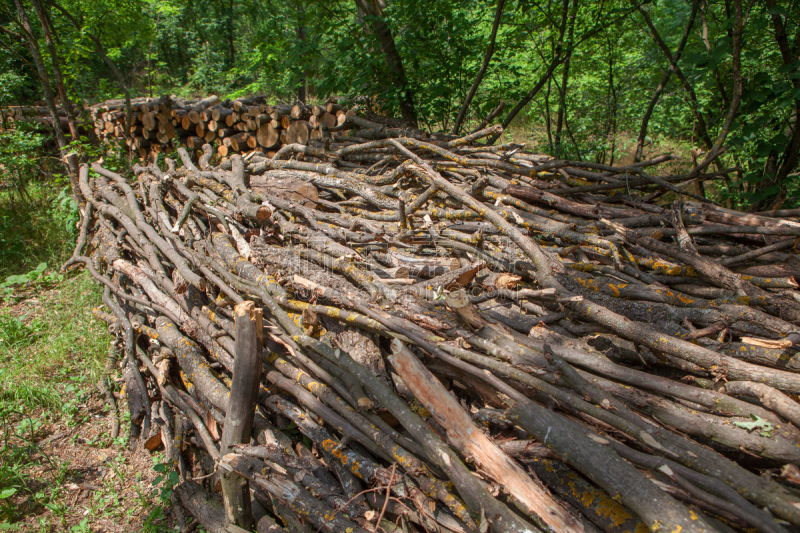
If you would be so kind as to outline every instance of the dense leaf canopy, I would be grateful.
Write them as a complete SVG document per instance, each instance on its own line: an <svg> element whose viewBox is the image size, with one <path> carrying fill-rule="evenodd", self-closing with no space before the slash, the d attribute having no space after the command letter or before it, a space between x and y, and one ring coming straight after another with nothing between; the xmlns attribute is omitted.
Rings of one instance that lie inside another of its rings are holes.
<svg viewBox="0 0 800 533"><path fill-rule="evenodd" d="M800 110L800 2L793 0L736 2L732 0L556 1L510 0L502 5L493 54L465 114L467 125L479 122L502 101L507 104L496 120L510 126L508 134L536 142L535 149L561 157L623 163L639 153L639 157L670 150L690 160L691 149L699 164L719 140L724 151L714 164L739 168L709 194L743 206L798 205L797 153L800 143L797 125ZM330 96L366 97L376 111L406 118L409 105L421 127L450 130L487 54L498 2L454 0L329 1L177 0L40 0L52 30L68 92L74 100L91 102L123 95L119 79L98 53L98 46L118 68L132 96L162 94L240 96L263 92L279 100L322 100ZM0 98L5 105L41 99L43 91L27 45L19 8L26 9L45 62L52 68L52 60L32 1L3 0L0 15ZM737 96L736 77L741 74L741 94ZM387 50L386 34L396 51ZM401 62L400 67L389 60L391 54Z"/></svg>

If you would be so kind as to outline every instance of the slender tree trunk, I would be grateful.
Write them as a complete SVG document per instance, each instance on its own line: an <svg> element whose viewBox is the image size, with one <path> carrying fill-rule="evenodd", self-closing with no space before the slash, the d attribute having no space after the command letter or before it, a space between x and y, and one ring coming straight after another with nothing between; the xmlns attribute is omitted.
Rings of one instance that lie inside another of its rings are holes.
<svg viewBox="0 0 800 533"><path fill-rule="evenodd" d="M521 110L525 108L541 89L552 75L553 71L564 61L563 47L564 37L567 28L567 24L569 7L569 0L563 0L562 17L554 56L549 65L545 73L527 95L521 99L515 107L509 113L503 123L503 129L507 128ZM494 143L500 135L494 135L486 141L490 144Z"/></svg>
<svg viewBox="0 0 800 533"><path fill-rule="evenodd" d="M494 21L490 37L490 41L482 64L460 110L457 118L452 130L453 134L458 134L470 105L482 81L491 59L493 55L497 32L501 21L505 0L498 0Z"/></svg>
<svg viewBox="0 0 800 533"><path fill-rule="evenodd" d="M720 154L737 112L742 97L743 87L741 72L741 61L742 39L745 21L743 14L741 0L733 0L734 13L732 35L732 79L733 83L730 106L724 122L716 139L702 162L693 170L692 174L697 175L710 165Z"/></svg>
<svg viewBox="0 0 800 533"><path fill-rule="evenodd" d="M401 57L397 48L391 31L382 16L382 10L386 8L384 2L380 0L355 0L357 7L362 10L369 19L368 21L381 47L394 88L399 94L399 105L402 118L407 122L415 126L417 125L417 117L412 92L407 80L406 74Z"/></svg>
<svg viewBox="0 0 800 533"><path fill-rule="evenodd" d="M557 111L555 132L554 135L554 143L555 157L561 157L562 153L561 140L562 132L564 124L564 117L566 102L565 94L567 89L570 59L571 54L568 53L564 61L561 84L557 85L558 89L559 103Z"/></svg>
<svg viewBox="0 0 800 533"><path fill-rule="evenodd" d="M552 122L550 102L550 97L552 80L548 77L547 84L547 89L545 93L544 99L545 107L545 120L548 139L549 151L550 155L554 153L554 147L552 131Z"/></svg>
<svg viewBox="0 0 800 533"><path fill-rule="evenodd" d="M556 128L554 140L555 144L555 153L556 157L560 157L562 152L561 143L561 136L566 118L566 98L573 42L574 30L574 24L576 16L577 6L577 0L573 0L572 7L570 11L570 20L567 41L567 50L564 61L562 72L562 80L559 89L559 104L556 121Z"/></svg>
<svg viewBox="0 0 800 533"><path fill-rule="evenodd" d="M98 37L92 33L86 31L86 34L93 43L96 53L107 65L115 76L124 95L126 106L126 128L124 134L126 138L130 138L130 133L132 126L132 110L130 93L123 75L114 62L105 54L102 43ZM77 29L83 31L80 21L54 0L50 0L50 4L70 20Z"/></svg>
<svg viewBox="0 0 800 533"><path fill-rule="evenodd" d="M644 144L647 133L649 121L656 105L662 93L676 68L694 24L699 4L699 0L693 0L690 17L677 49L668 66L648 105L641 123L636 149L634 157L634 162L641 161ZM641 5L638 7L640 12L646 14Z"/></svg>
<svg viewBox="0 0 800 533"><path fill-rule="evenodd" d="M609 121L608 136L611 140L611 148L609 165L613 167L615 158L616 132L617 99L617 94L614 82L613 56L609 55L609 82L610 104Z"/></svg>
<svg viewBox="0 0 800 533"><path fill-rule="evenodd" d="M228 46L229 62L232 66L235 62L235 46L234 23L234 0L229 0L228 5L226 21Z"/></svg>
<svg viewBox="0 0 800 533"><path fill-rule="evenodd" d="M51 59L53 72L53 76L61 103L64 108L68 123L71 139L76 142L79 138L74 109L66 91L64 80L62 74L58 52L53 39L47 14L44 7L39 0L31 0L40 22Z"/></svg>
<svg viewBox="0 0 800 533"><path fill-rule="evenodd" d="M304 42L306 39L306 29L303 20L304 12L302 3L298 3L297 8L297 22L296 35L299 41ZM307 98L307 92L306 85L307 81L305 64L301 64L302 70L300 80L297 89L297 98L301 103L305 103Z"/></svg>
<svg viewBox="0 0 800 533"><path fill-rule="evenodd" d="M709 54L713 51L708 37L708 27L706 17L706 11L708 8L708 2L704 1L701 7L700 12L702 28L701 31L701 38L706 49ZM714 66L713 71L718 90L720 94L724 108L727 108L730 104L727 92L721 78L718 67Z"/></svg>
<svg viewBox="0 0 800 533"><path fill-rule="evenodd" d="M21 0L14 0L15 5L26 37L27 45L33 59L42 88L44 98L50 114L61 155L66 165L73 194L76 198L80 198L78 179L78 163L75 155L68 155L66 139L60 125L59 118L51 86L50 79L39 49L37 40Z"/></svg>
<svg viewBox="0 0 800 533"><path fill-rule="evenodd" d="M698 136L703 142L708 150L711 150L713 143L708 132L706 120L702 112L695 92L693 87L683 72L674 60L671 52L653 23L646 11L642 11L641 14L651 32L651 34L656 43L671 65L675 64L675 73L681 82L689 98L698 128ZM636 3L637 7L640 5Z"/></svg>
<svg viewBox="0 0 800 533"><path fill-rule="evenodd" d="M792 169L796 167L800 150L800 102L795 98L794 124L787 127L787 132L790 136L790 140L780 157L770 157L771 162L774 158L773 168L765 171L766 179L759 184L760 191L777 184L781 187L781 192L774 204L780 202L785 195L785 181ZM800 49L800 41L796 45L795 51L790 46L783 19L776 9L775 0L766 0L767 7L771 12L771 17L773 24L775 39L781 54L784 65L788 66L793 64ZM761 210L765 201L758 201L750 208L754 211ZM800 79L793 77L791 83L795 89L800 89Z"/></svg>

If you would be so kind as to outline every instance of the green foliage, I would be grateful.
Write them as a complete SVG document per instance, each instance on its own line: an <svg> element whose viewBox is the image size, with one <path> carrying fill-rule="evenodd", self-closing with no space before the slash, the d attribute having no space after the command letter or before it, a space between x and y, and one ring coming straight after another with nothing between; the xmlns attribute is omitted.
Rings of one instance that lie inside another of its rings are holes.
<svg viewBox="0 0 800 533"><path fill-rule="evenodd" d="M8 276L5 282L0 286L7 287L23 284L36 280L43 275L44 272L47 268L47 263L40 263L35 269L25 274Z"/></svg>
<svg viewBox="0 0 800 533"><path fill-rule="evenodd" d="M28 184L38 175L39 165L39 159L37 155L41 149L44 136L40 134L28 131L26 127L18 127L7 131L0 131L0 166L3 178L12 189L21 197L27 197Z"/></svg>
<svg viewBox="0 0 800 533"><path fill-rule="evenodd" d="M774 430L774 426L768 421L752 413L751 418L754 420L750 422L734 422L735 426L745 429L750 432L758 430L762 437L769 438Z"/></svg>
<svg viewBox="0 0 800 533"><path fill-rule="evenodd" d="M399 101L411 93L421 125L433 130L450 128L485 54L497 2L389 0L378 18L359 13L355 0L271 3L253 0L62 0L60 4L80 22L78 28L58 10L50 10L70 94L78 101L122 96L115 74L96 54L94 36L122 73L134 96L168 93L186 97L214 93L226 98L266 92L274 101L293 101L305 90L313 103L333 95L347 98L366 97L377 112L399 117ZM643 114L669 63L634 3L621 0L566 3L569 10L575 9L574 28L560 38L564 2L507 1L492 60L467 115L468 126L480 120L503 99L508 111L542 81L542 87L513 122L517 135L524 130L537 149L557 156L620 163L631 163ZM800 109L800 64L797 60L800 2L780 3L771 12L763 1L747 4L741 58L742 98L719 165L740 169L710 188L715 198L736 206L785 200L786 206L800 205L800 182L790 143ZM703 1L679 65L685 84L677 73L673 74L655 105L647 130L644 155L650 158L666 147L685 157L682 169L688 169L690 149L709 150L725 124L732 96L733 76L732 16L726 1ZM0 103L38 99L35 74L24 60L25 48L1 35L0 68ZM652 0L641 5L667 46L674 54L691 13L690 0ZM373 24L382 21L391 33L408 78L406 87L396 84ZM786 65L776 38L773 15L782 20L791 59ZM82 140L71 148L86 158L97 157L97 148ZM542 78L560 48L570 63L560 62L549 78ZM706 125L707 135L701 135L700 121ZM114 151L122 166L121 150Z"/></svg>
<svg viewBox="0 0 800 533"><path fill-rule="evenodd" d="M162 461L157 457L153 457L154 463L153 470L159 473L152 483L159 500L165 504L169 503L172 496L174 487L181 481L177 471L171 460L166 461Z"/></svg>
<svg viewBox="0 0 800 533"><path fill-rule="evenodd" d="M3 312L0 316L0 347L12 349L18 349L31 344L40 336L44 327L44 322L38 319L32 320L30 324L25 324L25 317L16 317Z"/></svg>
<svg viewBox="0 0 800 533"><path fill-rule="evenodd" d="M41 284L50 283L58 279L54 275L35 271L43 263L55 266L55 271L71 253L77 232L76 225L78 218L77 206L68 192L68 187L55 187L36 182L29 185L28 194L25 198L16 197L8 191L0 192L0 281L0 294L7 295L9 286L35 281ZM8 275L22 276L18 278L8 279Z"/></svg>
<svg viewBox="0 0 800 533"><path fill-rule="evenodd" d="M148 533L152 532L155 533L163 530L161 523L166 519L166 511L172 504L171 500L173 495L174 487L180 483L180 477L172 460L165 460L160 454L153 457L153 468L158 474L152 482L153 492L158 504L154 506L144 522L144 531Z"/></svg>

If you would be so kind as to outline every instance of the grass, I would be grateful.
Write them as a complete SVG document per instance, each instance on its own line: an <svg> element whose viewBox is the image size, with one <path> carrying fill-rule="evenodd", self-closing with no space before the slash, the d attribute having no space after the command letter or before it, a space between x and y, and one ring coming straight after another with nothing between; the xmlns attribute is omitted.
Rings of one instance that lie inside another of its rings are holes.
<svg viewBox="0 0 800 533"><path fill-rule="evenodd" d="M104 327L92 318L91 309L101 303L100 291L85 272L65 279L58 272L60 265L69 255L74 244L76 214L70 198L56 188L39 183L29 187L27 198L8 191L0 192L0 277L3 301L0 307L0 402L13 402L21 408L52 408L58 405L58 395L71 370L77 364L84 376L97 378L110 339Z"/></svg>
<svg viewBox="0 0 800 533"><path fill-rule="evenodd" d="M28 291L48 291L44 299L32 292L27 293L30 297L0 311L0 398L0 402L11 401L28 408L52 408L58 404L58 394L72 372L79 370L86 377L95 381L101 370L110 339L104 325L91 317L91 309L101 303L99 289L91 280L86 272L49 286L23 287ZM27 296L17 292L17 298Z"/></svg>
<svg viewBox="0 0 800 533"><path fill-rule="evenodd" d="M57 509L61 483L69 467L55 462L37 445L47 424L65 418L72 424L79 423L80 404L91 391L91 385L99 374L109 338L104 328L90 317L90 309L100 301L100 293L85 273L66 279L57 275L57 269L69 253L74 233L68 225L73 217L66 201L45 184L32 184L24 197L9 190L0 193L0 280L9 280L8 276L17 276L17 283L3 283L0 308L0 488L0 529L17 527L10 525L30 513L38 513L45 509ZM46 464L48 475L43 478L33 473ZM34 266L43 263L49 266L39 269L36 276L28 276Z"/></svg>
<svg viewBox="0 0 800 533"><path fill-rule="evenodd" d="M58 187L32 183L25 198L9 189L0 191L0 531L77 532L105 530L104 523L132 525L153 512L159 503L149 484L156 473L132 461L133 453L126 449L127 434L113 440L108 430L107 407L95 388L112 340L104 324L92 317L91 309L101 304L101 290L86 272L63 276L57 271L74 247L76 213L73 204ZM96 479L86 476L98 459L107 456L101 463L108 474ZM57 444L47 444L46 439L58 430L67 435ZM84 479L97 486L86 492L75 484ZM76 506L77 495L85 495L82 504ZM120 406L123 417L127 413L123 401ZM159 526L149 531L165 530Z"/></svg>

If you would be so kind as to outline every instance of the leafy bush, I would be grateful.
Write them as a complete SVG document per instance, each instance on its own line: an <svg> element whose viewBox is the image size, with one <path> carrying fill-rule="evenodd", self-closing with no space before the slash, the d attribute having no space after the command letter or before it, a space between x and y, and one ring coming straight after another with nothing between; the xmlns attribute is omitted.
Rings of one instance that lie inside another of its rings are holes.
<svg viewBox="0 0 800 533"><path fill-rule="evenodd" d="M9 275L30 275L31 280L39 278L31 273L43 262L56 269L71 253L77 232L76 224L78 220L77 206L69 194L69 187L57 188L37 182L29 185L27 198L13 199L8 192L0 192L0 286L4 283ZM13 285L30 281L14 278L16 282L0 287L0 291ZM44 278L40 281L54 281Z"/></svg>
<svg viewBox="0 0 800 533"><path fill-rule="evenodd" d="M17 192L20 197L28 197L27 186L36 176L39 170L39 159L38 154L41 149L45 136L34 132L28 131L23 127L18 127L12 130L0 132L0 169L4 179L10 181L9 185Z"/></svg>

